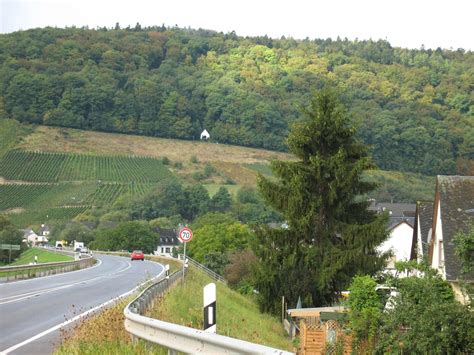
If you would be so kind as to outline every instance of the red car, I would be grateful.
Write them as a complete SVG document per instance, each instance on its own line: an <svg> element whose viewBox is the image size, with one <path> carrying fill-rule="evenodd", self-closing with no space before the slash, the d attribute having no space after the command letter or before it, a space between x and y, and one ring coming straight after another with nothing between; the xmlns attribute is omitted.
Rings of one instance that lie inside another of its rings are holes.
<svg viewBox="0 0 474 355"><path fill-rule="evenodd" d="M140 250L134 250L131 254L131 260L140 260L144 261L144 253Z"/></svg>

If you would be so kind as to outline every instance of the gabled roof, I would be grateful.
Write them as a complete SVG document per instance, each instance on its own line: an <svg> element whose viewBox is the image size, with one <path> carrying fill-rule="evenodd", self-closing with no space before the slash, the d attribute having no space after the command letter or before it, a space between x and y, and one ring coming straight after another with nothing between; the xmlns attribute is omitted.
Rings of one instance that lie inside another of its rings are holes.
<svg viewBox="0 0 474 355"><path fill-rule="evenodd" d="M469 224L474 223L474 176L438 176L436 189L439 198L443 239L444 254L446 277L447 281L455 281L463 278L466 280L474 280L474 270L467 274L462 275L461 271L462 267L461 262L455 253L455 246L453 242L454 237L460 232L467 233L469 228Z"/></svg>
<svg viewBox="0 0 474 355"><path fill-rule="evenodd" d="M428 236L433 223L433 206L434 202L418 201L417 204L414 222L413 236L412 241L412 249L411 253L410 260L417 260L421 255L418 255L418 227L420 230L420 237L422 246L422 257L427 258L429 253Z"/></svg>
<svg viewBox="0 0 474 355"><path fill-rule="evenodd" d="M177 236L177 230L173 229L166 229L158 227L156 227L155 230L159 235L159 246L169 245L170 246L175 246L181 244Z"/></svg>
<svg viewBox="0 0 474 355"><path fill-rule="evenodd" d="M154 230L155 232L159 234L160 237L173 237L177 236L177 230L173 229L167 229L159 227L155 227Z"/></svg>
<svg viewBox="0 0 474 355"><path fill-rule="evenodd" d="M38 232L38 235L44 235L45 232L50 232L50 228L47 226L43 224L42 224Z"/></svg>
<svg viewBox="0 0 474 355"><path fill-rule="evenodd" d="M428 251L428 235L433 223L433 202L419 202L417 208L419 219L422 245L423 255L427 255Z"/></svg>
<svg viewBox="0 0 474 355"><path fill-rule="evenodd" d="M181 244L181 243L177 237L175 236L171 237L160 237L159 240L159 246L176 246Z"/></svg>
<svg viewBox="0 0 474 355"><path fill-rule="evenodd" d="M26 238L31 235L36 235L36 233L31 229L28 229L24 230L24 238Z"/></svg>
<svg viewBox="0 0 474 355"><path fill-rule="evenodd" d="M369 210L375 211L379 213L386 211L388 211L391 217L414 217L415 212L416 208L416 204L401 203L397 203L381 202L372 201L369 207Z"/></svg>
<svg viewBox="0 0 474 355"><path fill-rule="evenodd" d="M411 227L412 229L414 225L414 218L412 217L389 217L388 224L388 230L391 230L395 228L400 225L400 224L405 223Z"/></svg>

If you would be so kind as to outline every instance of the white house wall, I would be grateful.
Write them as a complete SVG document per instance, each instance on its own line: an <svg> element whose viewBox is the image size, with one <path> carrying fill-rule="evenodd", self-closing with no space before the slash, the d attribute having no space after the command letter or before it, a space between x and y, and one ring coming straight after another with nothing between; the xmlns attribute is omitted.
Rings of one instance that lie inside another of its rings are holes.
<svg viewBox="0 0 474 355"><path fill-rule="evenodd" d="M444 267L444 258L443 235L442 229L441 208L441 203L439 203L437 207L437 215L435 231L435 237L433 241L433 251L432 258L431 267L438 270L443 279L446 279L446 275Z"/></svg>
<svg viewBox="0 0 474 355"><path fill-rule="evenodd" d="M393 261L406 261L410 260L411 248L412 247L413 229L411 226L406 223L402 223L390 230L390 236L383 244L378 247L378 251L382 253L386 252L390 250L393 252L394 256ZM389 267L393 267L391 264Z"/></svg>
<svg viewBox="0 0 474 355"><path fill-rule="evenodd" d="M418 214L417 219L417 224L416 222L417 228L417 260L420 264L423 260L423 246L421 230L421 225L420 227L421 222Z"/></svg>

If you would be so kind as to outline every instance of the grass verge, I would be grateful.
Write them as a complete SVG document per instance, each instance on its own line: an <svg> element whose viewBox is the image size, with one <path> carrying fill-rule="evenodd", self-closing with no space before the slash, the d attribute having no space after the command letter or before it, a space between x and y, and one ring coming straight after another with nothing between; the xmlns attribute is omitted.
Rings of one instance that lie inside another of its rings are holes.
<svg viewBox="0 0 474 355"><path fill-rule="evenodd" d="M63 332L61 337L63 341L55 351L55 355L104 354L168 354L167 349L142 341L132 341L130 335L125 331L123 309L132 300L131 296L100 313L84 319L73 327ZM260 314L257 306L250 298L243 296L221 284L217 284L218 310L218 333L224 335L286 350L295 350L291 342L276 318ZM155 307L149 312L148 316L170 322L196 328L202 328L202 287L211 281L207 276L197 271L190 269L184 286L180 284L175 285ZM159 262L169 263L172 269L176 267L166 259Z"/></svg>
<svg viewBox="0 0 474 355"><path fill-rule="evenodd" d="M30 248L21 254L20 257L11 264L13 266L23 265L27 265L35 261L35 256L37 256L37 260L38 264L41 263L58 262L69 261L73 261L74 259L73 257L45 250L37 248Z"/></svg>
<svg viewBox="0 0 474 355"><path fill-rule="evenodd" d="M271 347L287 350L294 350L291 342L278 319L267 314L261 314L255 302L249 297L242 295L220 283L216 283L217 287L217 333L223 335L248 341ZM207 284L214 281L205 275L191 268L187 276L184 286L180 283L170 291L168 295L159 302L149 313L150 317L173 323L195 328L202 329L203 324L202 303L202 288Z"/></svg>
<svg viewBox="0 0 474 355"><path fill-rule="evenodd" d="M98 314L92 315L83 319L70 328L61 331L61 336L62 342L53 354L60 355L93 355L100 354L104 355L129 354L167 354L167 350L156 346L151 345L143 341L133 342L130 335L126 331L124 327L124 316L123 311L125 307L134 297L129 297L106 309Z"/></svg>

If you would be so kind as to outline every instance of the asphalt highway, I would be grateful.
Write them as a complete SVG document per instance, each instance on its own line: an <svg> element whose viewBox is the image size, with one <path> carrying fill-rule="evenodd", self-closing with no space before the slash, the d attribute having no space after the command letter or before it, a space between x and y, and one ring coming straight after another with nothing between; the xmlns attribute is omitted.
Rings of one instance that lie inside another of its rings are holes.
<svg viewBox="0 0 474 355"><path fill-rule="evenodd" d="M125 294L151 278L161 276L164 272L164 267L160 264L148 261L132 261L128 258L115 256L97 255L98 263L93 267L77 271L56 275L33 279L0 284L0 354L26 354L31 355L51 354L60 340L60 331L85 315L103 307L106 303L111 303L114 298Z"/></svg>

